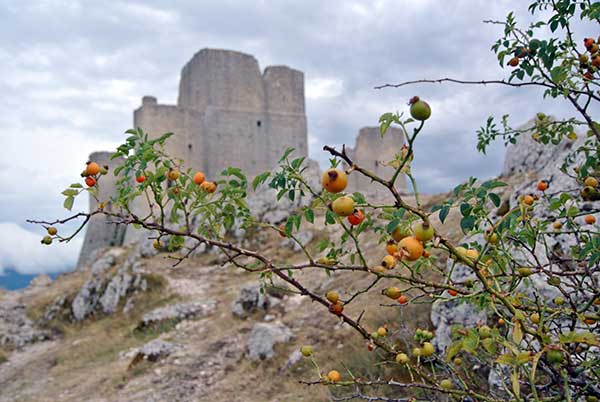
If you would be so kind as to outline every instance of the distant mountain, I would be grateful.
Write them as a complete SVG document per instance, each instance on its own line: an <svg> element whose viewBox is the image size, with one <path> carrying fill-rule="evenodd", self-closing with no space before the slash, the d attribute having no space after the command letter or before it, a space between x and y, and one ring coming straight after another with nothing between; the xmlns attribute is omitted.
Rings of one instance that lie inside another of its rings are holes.
<svg viewBox="0 0 600 402"><path fill-rule="evenodd" d="M10 269L5 269L3 275L0 275L0 287L9 290L15 290L24 288L28 286L31 280L37 276L37 274L22 274L14 270ZM53 280L59 273L48 274Z"/></svg>

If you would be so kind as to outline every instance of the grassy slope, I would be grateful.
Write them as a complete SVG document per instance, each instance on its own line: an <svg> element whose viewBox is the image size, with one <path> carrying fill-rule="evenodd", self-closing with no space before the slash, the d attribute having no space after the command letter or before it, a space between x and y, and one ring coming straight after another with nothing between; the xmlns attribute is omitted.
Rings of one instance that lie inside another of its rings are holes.
<svg viewBox="0 0 600 402"><path fill-rule="evenodd" d="M294 296L286 302L287 310L279 319L293 330L295 339L286 345L277 345L275 359L263 362L251 362L244 357L245 340L256 320L240 320L232 317L230 307L242 285L259 281L257 277L233 268L214 265L215 256L208 254L185 262L173 269L162 255L144 261L146 272L168 276L171 289L157 289L138 302L134 311L126 316L122 314L89 320L81 324L65 324L60 327L64 335L55 341L37 345L32 351L14 352L10 358L12 366L0 365L0 400L29 401L59 400L77 401L100 395L107 400L144 400L151 394L170 400L227 401L327 401L330 392L327 387L302 385L297 381L318 379L316 369L305 359L289 368L284 367L288 358L301 344L313 344L317 361L324 372L335 368L344 374L344 366L358 376L376 376L384 373L403 378L407 374L393 365L375 365L377 352L368 352L365 341L346 326L339 326L339 320L305 298ZM393 330L390 337L411 338L416 327L429 328L429 304L411 305L399 308L381 308L379 304L388 302L378 292L388 285L382 281L368 293L361 296L345 310L354 317L365 311L364 325L373 329L388 323ZM184 323L165 333L134 334L133 329L144 312L177 299L217 300L217 311L209 317ZM144 343L156 336L181 344L185 348L169 358L157 363L145 363L127 371L128 359L119 359L119 353ZM327 278L322 272L297 273L311 288L319 288L323 292L333 287L343 294L365 286L373 279L361 273L338 275ZM27 299L31 316L39 317L47 304L60 294L71 291L83 283L86 274L79 272L60 276L47 291ZM270 234L262 250L293 262L302 260L301 254L280 246L281 238L276 234ZM386 251L372 237L366 247L368 260L375 263ZM452 211L445 226L447 235L456 241L460 239L457 214ZM446 195L425 198L429 202L444 199Z"/></svg>

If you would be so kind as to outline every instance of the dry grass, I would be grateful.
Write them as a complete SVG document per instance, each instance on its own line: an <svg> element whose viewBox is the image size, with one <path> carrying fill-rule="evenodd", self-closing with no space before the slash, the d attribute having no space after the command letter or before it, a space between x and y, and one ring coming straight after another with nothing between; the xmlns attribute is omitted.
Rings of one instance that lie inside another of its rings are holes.
<svg viewBox="0 0 600 402"><path fill-rule="evenodd" d="M57 356L59 364L58 369L67 371L108 363L117 359L119 352L135 347L156 337L163 331L157 330L139 333L133 331L143 314L151 310L178 301L177 296L166 291L166 280L161 276L154 274L145 274L144 278L149 282L147 291L136 296L133 310L127 314L117 313L111 316L89 319L81 323L68 323L62 327L65 341L72 341L72 346Z"/></svg>
<svg viewBox="0 0 600 402"><path fill-rule="evenodd" d="M8 360L8 351L7 351L2 348L0 348L0 365Z"/></svg>
<svg viewBox="0 0 600 402"><path fill-rule="evenodd" d="M77 271L70 273L59 275L53 283L42 291L24 295L23 300L27 306L27 316L34 321L39 320L44 314L49 306L60 296L67 295L68 299L72 300L77 292L87 279L87 272Z"/></svg>

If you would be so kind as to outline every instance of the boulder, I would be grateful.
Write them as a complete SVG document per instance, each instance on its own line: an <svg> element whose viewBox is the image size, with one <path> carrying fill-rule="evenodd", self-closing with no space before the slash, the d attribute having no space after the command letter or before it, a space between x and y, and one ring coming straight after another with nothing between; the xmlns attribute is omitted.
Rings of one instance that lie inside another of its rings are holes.
<svg viewBox="0 0 600 402"><path fill-rule="evenodd" d="M138 292L144 292L147 288L147 283L142 274L140 262L134 258L127 258L116 271L110 270L116 263L118 258L122 253L122 249L108 249L92 266L90 279L85 282L74 298L71 307L73 317L75 321L80 321L95 313L114 314L122 303L126 305L129 298Z"/></svg>
<svg viewBox="0 0 600 402"><path fill-rule="evenodd" d="M208 315L215 311L216 307L216 303L213 299L201 302L197 302L181 303L159 308L152 311L144 315L138 327L140 329L167 323L175 324L181 321Z"/></svg>
<svg viewBox="0 0 600 402"><path fill-rule="evenodd" d="M253 327L247 341L247 354L249 359L254 361L259 360L271 359L275 355L274 348L275 344L280 343L286 343L292 339L292 334L290 329L281 323L256 323Z"/></svg>
<svg viewBox="0 0 600 402"><path fill-rule="evenodd" d="M132 349L123 355L123 357L130 358L132 359L129 365L128 369L130 369L144 360L155 362L168 356L183 347L181 345L161 340L162 339L154 339L141 347Z"/></svg>
<svg viewBox="0 0 600 402"><path fill-rule="evenodd" d="M11 297L3 299L0 303L0 346L11 348L21 348L29 344L45 340L50 338L50 332L36 327L34 323L26 316L26 305Z"/></svg>
<svg viewBox="0 0 600 402"><path fill-rule="evenodd" d="M233 301L231 308L232 312L236 317L244 319L246 318L256 311L260 311L264 312L267 311L270 305L270 299L267 295L260 292L260 286L256 285L248 285L241 288L238 298Z"/></svg>

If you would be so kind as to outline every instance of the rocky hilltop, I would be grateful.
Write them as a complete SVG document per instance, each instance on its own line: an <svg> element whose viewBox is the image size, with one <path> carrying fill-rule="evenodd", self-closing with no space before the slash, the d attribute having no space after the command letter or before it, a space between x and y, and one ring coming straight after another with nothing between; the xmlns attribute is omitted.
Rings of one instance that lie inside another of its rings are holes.
<svg viewBox="0 0 600 402"><path fill-rule="evenodd" d="M93 262L78 271L61 275L53 282L41 276L24 291L0 293L0 401L260 401L327 401L331 395L326 387L309 387L298 383L298 378L314 379L317 372L298 352L299 344L313 344L323 371L343 363L355 372L375 376L393 368L372 365L374 358L354 332L325 311L315 310L308 299L275 287L261 293L258 278L233 267L214 250L204 249L175 268L167 253L158 253L143 242L126 246L98 248ZM474 324L486 321L486 316L467 304L437 303L433 305L409 305L401 309L380 310L378 298L366 294L348 308L350 316L358 316L360 309L380 311L380 315L365 317L365 325L374 327L392 321L405 323L401 336L410 336L417 327L435 330L437 347L442 351L448 344L449 327L453 324ZM510 185L501 190L504 202L514 206L520 194L529 192L540 178L548 180L554 192L570 188L574 185L556 166L576 143L566 141L558 147L543 149L525 134L518 144L508 148L502 180ZM302 258L289 241L270 231L235 235L248 247L295 262ZM312 272L297 274L312 288L323 293L332 288L352 291L371 282L364 274L338 276ZM268 191L259 191L248 200L254 213L269 222L279 223L300 203L277 203ZM303 227L298 236L312 250L325 233L332 237L339 236L331 226L324 226L324 216L317 216L314 226ZM434 221L453 240L460 242L459 213L451 212L443 226ZM372 235L365 246L368 261L376 261L379 257L376 235ZM449 196L442 194L423 197L423 204L430 205ZM550 297L551 289L533 280L535 291ZM307 175L318 182L319 168L313 164ZM468 275L459 266L454 275ZM387 283L380 283L374 293L385 287ZM569 247L558 238L558 247Z"/></svg>

